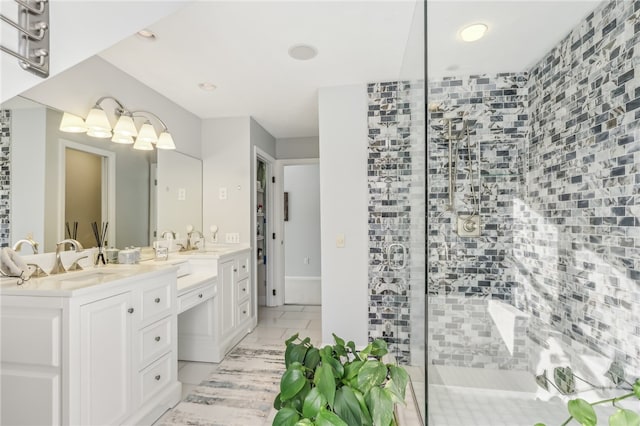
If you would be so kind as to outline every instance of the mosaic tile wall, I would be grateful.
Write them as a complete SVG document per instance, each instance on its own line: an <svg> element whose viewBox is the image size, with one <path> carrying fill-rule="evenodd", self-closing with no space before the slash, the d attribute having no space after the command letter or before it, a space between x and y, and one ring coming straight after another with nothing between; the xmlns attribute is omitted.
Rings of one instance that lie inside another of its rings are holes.
<svg viewBox="0 0 640 426"><path fill-rule="evenodd" d="M514 259L518 265L518 281L524 284L516 291L515 304L558 330L573 343L577 341L610 358L622 361L629 372L640 373L640 70L636 59L640 41L640 2L613 1L602 4L536 65L530 71L529 92L531 133L528 150L523 151L528 165L523 193L524 202L517 206L518 224L514 240Z"/></svg>
<svg viewBox="0 0 640 426"><path fill-rule="evenodd" d="M424 134L423 111L417 104L424 104L424 84L403 81L368 84L368 128L369 248L369 339L384 338L397 359L403 364L420 363L424 358L424 328L418 325L424 323L424 143L419 134ZM416 330L412 329L414 323L419 326ZM412 306L419 309L412 313Z"/></svg>
<svg viewBox="0 0 640 426"><path fill-rule="evenodd" d="M486 310L488 299L496 299L511 303L515 277L511 256L513 244L513 203L520 189L523 169L519 156L527 136L529 121L527 106L527 73L491 76L481 75L462 78L453 77L429 82L428 103L440 105L438 110L428 112L429 131L427 136L429 192L428 215L428 346L430 363L473 367L526 369L526 363L519 358L510 356ZM460 237L456 230L456 214L468 215L475 212L480 216L482 232L480 237ZM453 174L455 178L454 209L449 208L449 131L447 119L452 121L453 149ZM463 131L466 122L468 132Z"/></svg>
<svg viewBox="0 0 640 426"><path fill-rule="evenodd" d="M10 243L10 151L11 110L0 110L0 247L7 247Z"/></svg>

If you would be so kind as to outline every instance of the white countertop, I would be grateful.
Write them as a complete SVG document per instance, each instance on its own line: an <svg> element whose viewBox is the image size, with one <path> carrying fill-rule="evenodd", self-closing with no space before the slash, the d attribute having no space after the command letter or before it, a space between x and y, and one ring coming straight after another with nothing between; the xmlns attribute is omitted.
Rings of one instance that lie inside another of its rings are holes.
<svg viewBox="0 0 640 426"><path fill-rule="evenodd" d="M70 297L89 293L98 289L104 289L109 287L126 283L141 278L148 278L165 273L169 270L177 270L176 266L169 263L160 264L155 262L153 264L149 263L132 265L122 265L112 264L90 268L80 271L75 271L39 278L32 278L18 286L16 278L0 278L0 295L40 296L59 297Z"/></svg>
<svg viewBox="0 0 640 426"><path fill-rule="evenodd" d="M172 252L167 260L159 261L152 259L136 264L125 265L115 264L87 268L82 271L75 271L39 278L32 278L18 286L16 278L0 278L0 295L42 296L57 297L69 297L85 294L112 286L123 284L136 279L151 277L157 274L161 274L168 270L176 270L178 275L177 286L178 295L183 294L191 289L217 276L214 271L191 267L189 260L217 259L221 257L235 254L251 248L249 246L236 244L232 245L220 245L208 246L204 251L197 250L185 252Z"/></svg>

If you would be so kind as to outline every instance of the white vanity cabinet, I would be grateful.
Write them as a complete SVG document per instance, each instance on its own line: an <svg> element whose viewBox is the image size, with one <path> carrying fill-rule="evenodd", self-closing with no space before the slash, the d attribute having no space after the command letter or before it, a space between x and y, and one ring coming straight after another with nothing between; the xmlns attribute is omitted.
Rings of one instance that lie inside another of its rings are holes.
<svg viewBox="0 0 640 426"><path fill-rule="evenodd" d="M2 349L1 368L2 377L1 424L14 425L81 425L151 424L165 411L180 401L181 385L177 380L177 342L176 281L175 269L166 268L142 274L136 274L108 284L101 284L76 292L41 292L36 296L29 296L29 290L25 288L24 296L4 293L1 298Z"/></svg>
<svg viewBox="0 0 640 426"><path fill-rule="evenodd" d="M250 250L235 253L231 256L220 258L218 269L220 317L220 352L224 355L248 333L254 328L257 318L252 313L252 301L256 296L251 297L250 276Z"/></svg>
<svg viewBox="0 0 640 426"><path fill-rule="evenodd" d="M179 308L178 327L179 360L220 363L226 354L248 333L257 325L257 317L253 304L256 299L250 284L250 248L229 249L223 253L209 254L205 252L189 256L193 275L179 279L178 286L179 290L178 301ZM209 274L212 278L202 279Z"/></svg>

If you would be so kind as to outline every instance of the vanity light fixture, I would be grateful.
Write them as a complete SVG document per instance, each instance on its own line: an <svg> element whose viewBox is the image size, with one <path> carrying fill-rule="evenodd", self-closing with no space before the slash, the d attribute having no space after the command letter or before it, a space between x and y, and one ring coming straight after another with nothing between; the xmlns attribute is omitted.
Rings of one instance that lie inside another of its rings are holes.
<svg viewBox="0 0 640 426"><path fill-rule="evenodd" d="M61 121L59 130L71 133L83 133L87 132L87 127L85 121L80 117L76 115L65 112Z"/></svg>
<svg viewBox="0 0 640 426"><path fill-rule="evenodd" d="M488 29L488 25L481 23L477 23L468 26L464 28L460 32L460 36L463 41L467 42L471 42L476 41L482 38L486 33Z"/></svg>
<svg viewBox="0 0 640 426"><path fill-rule="evenodd" d="M110 96L99 98L85 120L78 116L64 112L60 126L60 130L66 132L80 133L85 132L90 136L98 138L111 138L111 142L122 144L132 144L134 149L141 150L153 150L154 146L158 149L175 149L175 143L165 123L156 115L148 111L141 110L137 111L130 111L124 107L122 103ZM113 114L118 118L116 125L112 128L107 115L101 105L108 98L117 104ZM162 127L159 137L149 119L153 118L159 122ZM138 133L134 120L139 117L146 118Z"/></svg>

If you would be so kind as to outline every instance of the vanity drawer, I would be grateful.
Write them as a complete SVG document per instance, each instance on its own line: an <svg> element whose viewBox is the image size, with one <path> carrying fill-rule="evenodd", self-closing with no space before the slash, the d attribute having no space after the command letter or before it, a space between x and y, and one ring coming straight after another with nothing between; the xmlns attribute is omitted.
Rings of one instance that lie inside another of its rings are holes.
<svg viewBox="0 0 640 426"><path fill-rule="evenodd" d="M172 305L172 298L171 283L168 282L160 286L153 287L143 290L142 295L142 301L141 305L142 309L141 320L142 324L140 325L143 327L153 322L158 319L170 314Z"/></svg>
<svg viewBox="0 0 640 426"><path fill-rule="evenodd" d="M169 353L152 364L141 372L141 379L139 382L139 392L141 404L143 404L168 385L172 380L172 354Z"/></svg>
<svg viewBox="0 0 640 426"><path fill-rule="evenodd" d="M195 289L178 297L177 306L177 310L178 314L179 314L211 298L215 296L216 292L216 286L214 282L209 285Z"/></svg>
<svg viewBox="0 0 640 426"><path fill-rule="evenodd" d="M241 279L249 276L250 255L245 253L238 255L237 259L238 269L238 278Z"/></svg>
<svg viewBox="0 0 640 426"><path fill-rule="evenodd" d="M236 317L237 319L236 324L239 325L243 323L246 320L250 318L250 301L245 301L247 302L241 303L239 304L236 313Z"/></svg>
<svg viewBox="0 0 640 426"><path fill-rule="evenodd" d="M236 285L236 290L237 292L236 299L239 303L245 300L249 297L249 280L250 279L246 278L244 279L239 281Z"/></svg>
<svg viewBox="0 0 640 426"><path fill-rule="evenodd" d="M151 325L139 332L139 351L140 357L138 366L143 367L164 353L170 350L172 337L171 328L172 324L171 317L170 317Z"/></svg>

